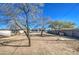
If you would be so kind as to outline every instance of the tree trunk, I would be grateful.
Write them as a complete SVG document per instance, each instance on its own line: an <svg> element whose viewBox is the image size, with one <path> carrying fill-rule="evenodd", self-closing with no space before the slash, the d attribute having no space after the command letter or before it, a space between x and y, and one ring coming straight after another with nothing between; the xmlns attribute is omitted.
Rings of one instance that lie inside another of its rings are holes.
<svg viewBox="0 0 79 59"><path fill-rule="evenodd" d="M31 46L31 42L29 34L29 31L27 27L27 31L25 30L16 22L16 25L20 27L20 29L22 29L27 37L29 41L28 42L28 46L30 47Z"/></svg>
<svg viewBox="0 0 79 59"><path fill-rule="evenodd" d="M41 36L43 36L43 30L41 30Z"/></svg>
<svg viewBox="0 0 79 59"><path fill-rule="evenodd" d="M29 42L29 46L31 46L31 41L29 33L30 33L29 29L30 31L29 26L28 17L27 13L28 14L29 10L29 8L27 12L26 12L25 8L23 9L25 14L26 14L26 23L27 31L26 35L29 41L28 44ZM26 7L28 8L28 6Z"/></svg>
<svg viewBox="0 0 79 59"><path fill-rule="evenodd" d="M31 41L30 36L28 31L27 29L27 34L25 30L24 32L27 37L29 41L28 42L29 45L27 46L31 46Z"/></svg>

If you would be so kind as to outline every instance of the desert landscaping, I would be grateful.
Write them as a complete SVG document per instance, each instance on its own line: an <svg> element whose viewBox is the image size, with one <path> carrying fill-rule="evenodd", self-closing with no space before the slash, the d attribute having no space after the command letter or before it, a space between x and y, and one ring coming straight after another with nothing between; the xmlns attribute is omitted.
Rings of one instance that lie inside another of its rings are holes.
<svg viewBox="0 0 79 59"><path fill-rule="evenodd" d="M78 40L65 37L61 37L51 34L53 35L46 33L44 33L44 37L41 37L39 32L35 33L35 32L31 33L30 32L31 40L31 47L28 47L28 40L26 39L27 37L23 34L13 36L7 37L0 37L0 54L3 55L3 54L6 55L54 55L52 54L56 55L54 54L59 55L67 55L65 54L70 55L74 54L73 55L79 54L79 41Z"/></svg>
<svg viewBox="0 0 79 59"><path fill-rule="evenodd" d="M10 3L12 4L7 3L4 3L0 4L0 55L78 55L79 53L79 18L78 20L79 12L79 4L75 3L76 4L72 3L67 4L65 3L49 3L51 4L47 3Z"/></svg>

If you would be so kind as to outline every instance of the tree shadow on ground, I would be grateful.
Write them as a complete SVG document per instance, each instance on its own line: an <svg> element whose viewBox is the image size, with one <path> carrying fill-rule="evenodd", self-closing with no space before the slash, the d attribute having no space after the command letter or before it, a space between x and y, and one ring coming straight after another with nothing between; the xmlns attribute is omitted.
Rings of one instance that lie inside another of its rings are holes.
<svg viewBox="0 0 79 59"><path fill-rule="evenodd" d="M23 45L17 44L19 45L8 44L10 43L22 41L26 40L25 39L21 39L19 40L5 40L2 42L0 42L0 46L5 46L16 47L29 47L29 45ZM1 41L1 40L0 39L0 41Z"/></svg>
<svg viewBox="0 0 79 59"><path fill-rule="evenodd" d="M48 34L43 34L43 36L39 35L41 34L36 34L32 35L32 34L29 36L34 37L32 36L36 37L34 36L41 37L54 37L56 35L48 35L50 34L46 35Z"/></svg>
<svg viewBox="0 0 79 59"><path fill-rule="evenodd" d="M8 38L8 36L1 36L0 34L0 38Z"/></svg>

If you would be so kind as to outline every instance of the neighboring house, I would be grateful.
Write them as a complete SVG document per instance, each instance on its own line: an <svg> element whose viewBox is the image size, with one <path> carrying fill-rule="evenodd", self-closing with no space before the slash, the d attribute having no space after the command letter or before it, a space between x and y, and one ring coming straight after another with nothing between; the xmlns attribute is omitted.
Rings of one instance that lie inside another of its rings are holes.
<svg viewBox="0 0 79 59"><path fill-rule="evenodd" d="M60 35L65 36L75 37L79 38L79 29L65 29L63 30L52 30L48 31L48 33Z"/></svg>
<svg viewBox="0 0 79 59"><path fill-rule="evenodd" d="M0 30L0 36L11 36L11 30L1 29Z"/></svg>
<svg viewBox="0 0 79 59"><path fill-rule="evenodd" d="M0 29L0 36L10 36L15 35L13 31L6 29ZM21 34L25 32L22 30L17 31L20 33L18 34Z"/></svg>
<svg viewBox="0 0 79 59"><path fill-rule="evenodd" d="M19 30L20 35L21 34L25 32L23 30Z"/></svg>

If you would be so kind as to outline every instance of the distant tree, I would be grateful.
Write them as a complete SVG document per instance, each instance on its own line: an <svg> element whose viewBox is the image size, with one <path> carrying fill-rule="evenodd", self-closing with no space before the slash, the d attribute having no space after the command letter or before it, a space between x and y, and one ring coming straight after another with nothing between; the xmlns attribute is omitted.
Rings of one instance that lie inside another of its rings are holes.
<svg viewBox="0 0 79 59"><path fill-rule="evenodd" d="M52 20L49 18L51 17L46 17L42 16L44 17L41 19L41 25L40 23L41 27L41 36L43 36L43 32L47 29L49 24L47 23Z"/></svg>
<svg viewBox="0 0 79 59"><path fill-rule="evenodd" d="M64 21L66 22L59 20L60 21L56 20L58 21L53 21L49 22L49 27L53 29L58 30L68 28L66 29L71 28L75 28L75 23L71 22L68 22Z"/></svg>
<svg viewBox="0 0 79 59"><path fill-rule="evenodd" d="M56 20L58 21L53 21L49 22L49 27L53 28L54 29L61 29L63 25L63 22L61 21Z"/></svg>
<svg viewBox="0 0 79 59"><path fill-rule="evenodd" d="M44 31L48 28L48 25L50 25L48 23L50 21L49 17L46 17L44 15L40 18L31 23L34 23L35 26L33 27L37 29L40 31L40 36L42 36L43 37L44 36ZM33 24L32 25L33 25Z"/></svg>
<svg viewBox="0 0 79 59"><path fill-rule="evenodd" d="M71 22L64 22L63 24L63 28L75 28L75 23Z"/></svg>
<svg viewBox="0 0 79 59"><path fill-rule="evenodd" d="M44 29L46 19L45 19L43 15L43 18L41 20L41 36L43 36L43 31L44 33L45 27Z"/></svg>

